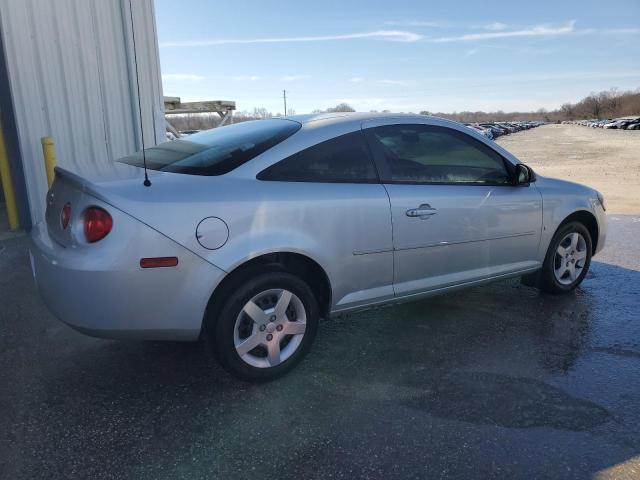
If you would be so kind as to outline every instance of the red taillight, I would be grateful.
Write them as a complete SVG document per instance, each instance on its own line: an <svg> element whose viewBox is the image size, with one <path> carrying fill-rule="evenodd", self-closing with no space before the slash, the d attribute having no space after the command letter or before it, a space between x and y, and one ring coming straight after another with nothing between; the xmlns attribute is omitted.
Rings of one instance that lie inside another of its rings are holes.
<svg viewBox="0 0 640 480"><path fill-rule="evenodd" d="M84 232L87 241L91 243L96 242L108 235L112 228L113 222L111 215L106 211L99 207L88 207L84 213Z"/></svg>
<svg viewBox="0 0 640 480"><path fill-rule="evenodd" d="M71 214L71 207L70 203L66 203L63 207L61 214L61 225L63 229L67 228L70 222Z"/></svg>

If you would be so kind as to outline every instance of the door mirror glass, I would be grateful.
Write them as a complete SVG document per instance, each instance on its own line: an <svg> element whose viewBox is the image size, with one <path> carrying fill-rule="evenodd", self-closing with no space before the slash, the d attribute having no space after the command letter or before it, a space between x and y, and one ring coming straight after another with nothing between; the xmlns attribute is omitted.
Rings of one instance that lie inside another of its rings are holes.
<svg viewBox="0 0 640 480"><path fill-rule="evenodd" d="M521 185L528 184L535 181L535 175L532 169L527 166L523 164L516 164L515 181L515 185Z"/></svg>

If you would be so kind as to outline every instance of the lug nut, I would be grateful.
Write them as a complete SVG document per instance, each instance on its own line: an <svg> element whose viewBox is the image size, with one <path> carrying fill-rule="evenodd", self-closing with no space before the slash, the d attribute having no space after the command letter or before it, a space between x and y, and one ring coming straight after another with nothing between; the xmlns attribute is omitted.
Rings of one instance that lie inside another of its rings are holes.
<svg viewBox="0 0 640 480"><path fill-rule="evenodd" d="M265 331L266 327L265 325L260 325L259 330L261 331Z"/></svg>
<svg viewBox="0 0 640 480"><path fill-rule="evenodd" d="M273 322L276 320L276 316L274 315L270 317L270 321Z"/></svg>
<svg viewBox="0 0 640 480"><path fill-rule="evenodd" d="M283 330L283 326L281 325L279 325L276 327L277 331L281 331Z"/></svg>
<svg viewBox="0 0 640 480"><path fill-rule="evenodd" d="M268 340L266 341L271 341L273 339L273 335L272 334L268 334L266 338Z"/></svg>

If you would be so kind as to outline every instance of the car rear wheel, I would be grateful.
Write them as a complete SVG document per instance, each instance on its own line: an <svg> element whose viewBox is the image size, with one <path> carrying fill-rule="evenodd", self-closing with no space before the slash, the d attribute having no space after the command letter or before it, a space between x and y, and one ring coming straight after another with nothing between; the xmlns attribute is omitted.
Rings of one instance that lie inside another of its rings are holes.
<svg viewBox="0 0 640 480"><path fill-rule="evenodd" d="M296 276L283 272L274 272L262 274L246 282L229 296L220 312L214 333L214 347L219 361L226 370L243 380L254 381L264 381L273 379L285 373L298 363L308 351L316 333L319 317L316 299L308 285Z"/></svg>
<svg viewBox="0 0 640 480"><path fill-rule="evenodd" d="M592 253L592 242L589 232L584 225L578 222L571 222L558 229L551 242L542 268L539 285L541 289L547 292L556 294L569 292L576 288L584 279L589 269Z"/></svg>

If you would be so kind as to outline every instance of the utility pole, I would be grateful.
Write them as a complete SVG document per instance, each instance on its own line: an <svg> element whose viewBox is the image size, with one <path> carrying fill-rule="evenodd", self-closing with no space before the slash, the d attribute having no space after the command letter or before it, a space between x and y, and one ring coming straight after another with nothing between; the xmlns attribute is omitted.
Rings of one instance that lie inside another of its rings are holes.
<svg viewBox="0 0 640 480"><path fill-rule="evenodd" d="M287 107L286 94L286 90L283 90L284 109L284 115L287 116Z"/></svg>

